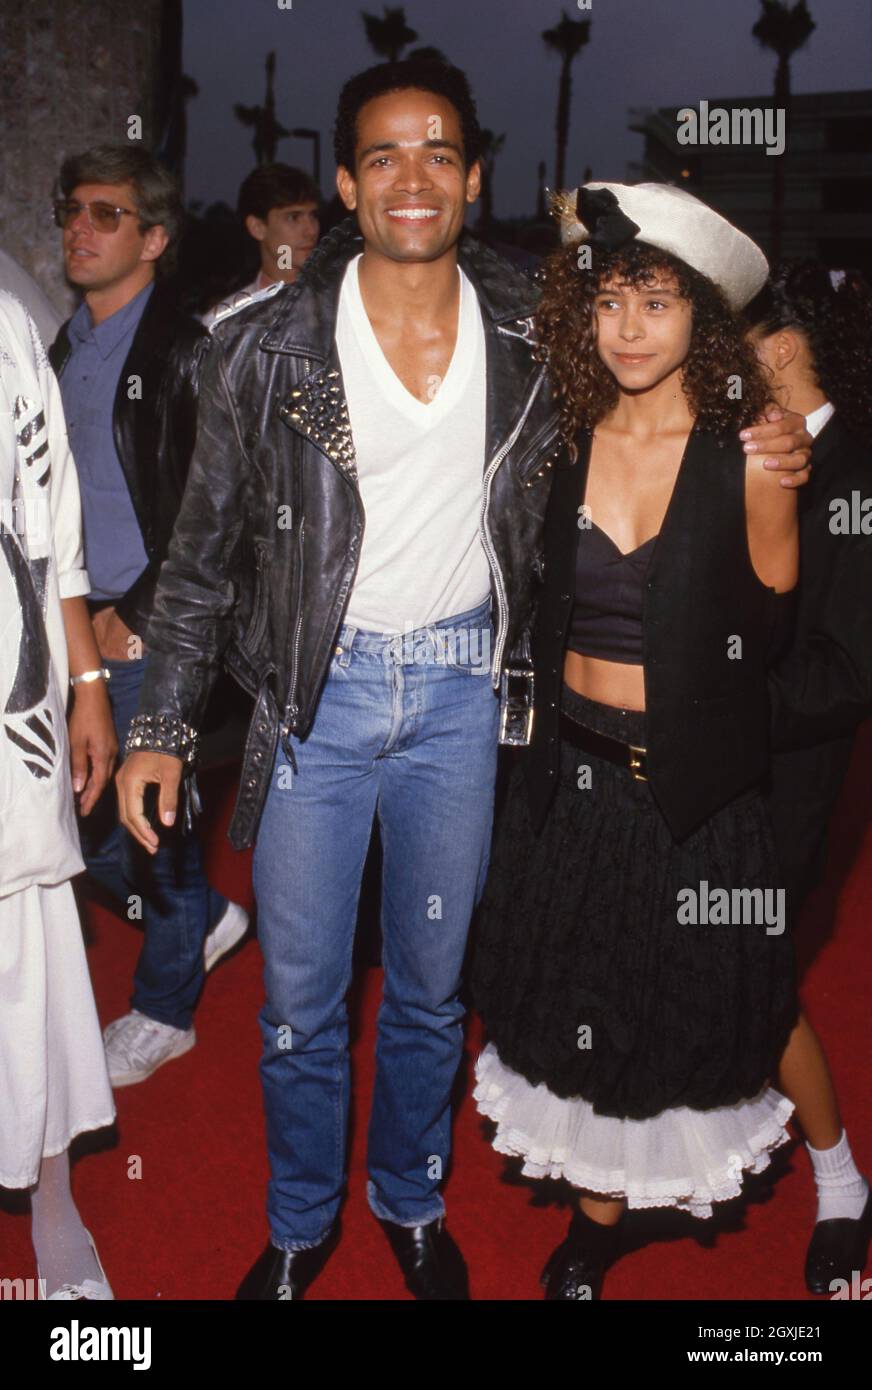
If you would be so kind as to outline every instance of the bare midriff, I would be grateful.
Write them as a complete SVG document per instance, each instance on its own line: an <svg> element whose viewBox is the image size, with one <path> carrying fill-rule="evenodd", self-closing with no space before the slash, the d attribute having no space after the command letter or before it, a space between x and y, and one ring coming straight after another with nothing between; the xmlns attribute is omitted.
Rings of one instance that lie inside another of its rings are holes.
<svg viewBox="0 0 872 1390"><path fill-rule="evenodd" d="M625 709L644 711L645 703L644 670L642 666L604 660L583 655L567 649L565 656L563 675L564 682L574 691L596 702Z"/></svg>

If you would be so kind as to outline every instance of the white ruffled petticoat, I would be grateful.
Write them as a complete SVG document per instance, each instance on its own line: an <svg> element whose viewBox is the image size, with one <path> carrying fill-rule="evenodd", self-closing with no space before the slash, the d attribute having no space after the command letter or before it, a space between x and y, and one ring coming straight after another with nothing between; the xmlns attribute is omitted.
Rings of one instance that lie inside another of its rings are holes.
<svg viewBox="0 0 872 1390"><path fill-rule="evenodd" d="M564 1178L575 1186L608 1195L626 1196L629 1208L671 1207L704 1219L713 1216L713 1204L740 1195L743 1171L758 1173L770 1164L770 1152L792 1138L785 1127L794 1109L793 1103L770 1086L750 1100L708 1111L678 1107L646 1120L619 1119L595 1114L590 1104L581 1098L562 1099L552 1094L544 1083L535 1086L503 1064L493 1044L487 1044L476 1064L475 1100L479 1110L498 1125L493 1145L498 1152L524 1158L522 1173L535 1178Z"/></svg>

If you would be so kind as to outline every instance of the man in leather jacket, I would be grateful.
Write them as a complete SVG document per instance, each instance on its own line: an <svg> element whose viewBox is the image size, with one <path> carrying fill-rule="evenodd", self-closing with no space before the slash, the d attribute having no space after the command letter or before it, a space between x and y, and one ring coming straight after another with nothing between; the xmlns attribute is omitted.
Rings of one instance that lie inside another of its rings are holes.
<svg viewBox="0 0 872 1390"><path fill-rule="evenodd" d="M440 1185L450 1148L450 1093L462 1047L462 1009L457 997L469 919L486 870L491 825L501 667L525 616L558 421L530 338L536 288L502 259L462 233L465 209L478 192L477 123L461 74L445 76L403 65L405 91L381 68L351 95L352 152L339 148L345 205L357 211L363 237L349 221L322 240L295 285L266 290L248 306L218 317L203 378L197 440L188 487L155 602L151 666L128 746L134 778L148 748L157 764L176 769L195 754L198 728L219 657L257 699L230 836L237 847L255 840L255 884L267 979L262 1070L272 1175L268 1203L272 1240L239 1291L243 1298L299 1297L336 1241L336 1215L344 1183L347 1040L344 998L363 859L377 802L384 848L383 934L386 983L370 1141L370 1197L417 1298L468 1298L463 1259L444 1227ZM361 251L360 294L367 262L388 280L375 282L373 304L406 301L410 278L422 302L402 325L400 351L384 333L385 356L359 349L358 333L374 332L347 291ZM360 165L361 142L393 145L398 154ZM442 139L427 135L427 113L437 113ZM139 823L140 840L153 847L155 832ZM426 323L428 344L416 340L418 323ZM422 495L402 507L409 487ZM454 497L465 506L455 525Z"/></svg>
<svg viewBox="0 0 872 1390"><path fill-rule="evenodd" d="M464 207L477 197L479 129L463 74L410 62L374 68L345 84L335 133L339 190L361 231L345 223L324 239L293 287L276 287L216 320L201 393L197 443L185 498L155 601L153 658L118 785L124 824L153 853L160 840L142 812L145 787L157 783L159 824L172 824L182 769L195 763L203 707L221 659L256 699L230 837L237 848L255 842L255 882L266 985L261 1066L271 1170L268 1199L271 1240L236 1294L247 1299L300 1299L335 1246L344 1181L348 1083L346 995L360 877L374 813L379 815L384 855L382 910L385 980L368 1157L369 1197L416 1299L468 1298L463 1258L444 1226L441 1182L450 1147L450 1093L462 1047L459 978L470 914L484 884L491 826L501 670L528 627L550 471L558 449L558 415L531 335L537 292L530 280L463 232ZM440 555L461 562L440 573Z"/></svg>
<svg viewBox="0 0 872 1390"><path fill-rule="evenodd" d="M177 308L172 290L164 284L183 216L175 179L146 152L130 146L106 146L65 160L55 218L62 228L65 266L69 280L84 292L83 302L58 334L49 356L59 379L82 494L84 541L92 588L88 604L102 665L92 677L106 679L119 741L123 745L149 659L144 643L157 580L181 501L195 440L199 378L210 341L205 329ZM167 844L153 866L119 826L112 788L81 827L82 851L90 874L143 924L145 940L135 972L131 1012L108 1026L105 1037L110 1078L115 1086L141 1081L157 1067L195 1045L192 1013L208 961L244 934L248 915L208 886L196 837Z"/></svg>

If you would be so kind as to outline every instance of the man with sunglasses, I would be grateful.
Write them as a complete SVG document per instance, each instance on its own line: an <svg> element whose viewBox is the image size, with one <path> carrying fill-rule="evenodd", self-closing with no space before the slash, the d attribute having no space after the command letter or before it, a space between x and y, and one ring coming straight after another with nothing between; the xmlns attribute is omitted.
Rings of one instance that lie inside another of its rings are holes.
<svg viewBox="0 0 872 1390"><path fill-rule="evenodd" d="M147 628L155 586L181 501L195 439L200 370L210 337L193 318L181 313L164 282L172 267L183 214L176 180L149 153L134 146L102 146L66 159L60 171L61 196L54 204L55 221L62 230L67 279L83 292L83 301L59 333L50 354L60 385L81 491L85 550L91 583L89 607L102 665L93 678L106 679L119 742L123 746L148 663ZM171 838L151 864L119 826L114 794L111 789L81 828L82 850L89 872L144 929L144 942L135 973L131 1011L105 1029L107 1061L113 1086L134 1084L195 1045L192 1011L207 969L245 934L248 914L208 886L196 836Z"/></svg>

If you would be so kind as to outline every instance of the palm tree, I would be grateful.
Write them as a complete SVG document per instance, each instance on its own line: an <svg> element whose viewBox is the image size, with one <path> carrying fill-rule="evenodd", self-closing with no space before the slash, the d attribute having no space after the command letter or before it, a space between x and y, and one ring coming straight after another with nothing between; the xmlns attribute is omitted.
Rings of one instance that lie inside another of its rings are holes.
<svg viewBox="0 0 872 1390"><path fill-rule="evenodd" d="M583 47L588 43L591 24L590 20L572 21L563 10L560 23L553 28L543 32L541 36L547 47L560 56L561 64L556 124L557 146L556 150L555 191L564 188L566 150L568 139L571 98L571 65Z"/></svg>
<svg viewBox="0 0 872 1390"><path fill-rule="evenodd" d="M774 51L777 56L774 90L775 107L785 111L785 131L789 130L791 102L790 75L790 57L805 44L816 27L804 0L800 0L792 6L779 0L761 0L762 13L751 32L761 45ZM774 160L770 258L774 264L781 256L783 236L786 150Z"/></svg>
<svg viewBox="0 0 872 1390"><path fill-rule="evenodd" d="M361 11L368 42L379 56L393 63L399 60L403 50L417 39L417 32L407 26L404 7L391 8L385 5L383 18Z"/></svg>
<svg viewBox="0 0 872 1390"><path fill-rule="evenodd" d="M480 148L481 179L480 210L478 222L478 231L483 234L487 233L493 221L493 172L496 159L503 149L506 138L505 133L497 135L490 129L481 130Z"/></svg>
<svg viewBox="0 0 872 1390"><path fill-rule="evenodd" d="M237 118L243 125L254 127L253 146L257 165L275 162L277 141L289 135L290 131L277 120L275 112L274 80L275 66L275 51L267 54L266 65L266 94L263 106L257 105L249 107L239 103L234 104L234 112Z"/></svg>

